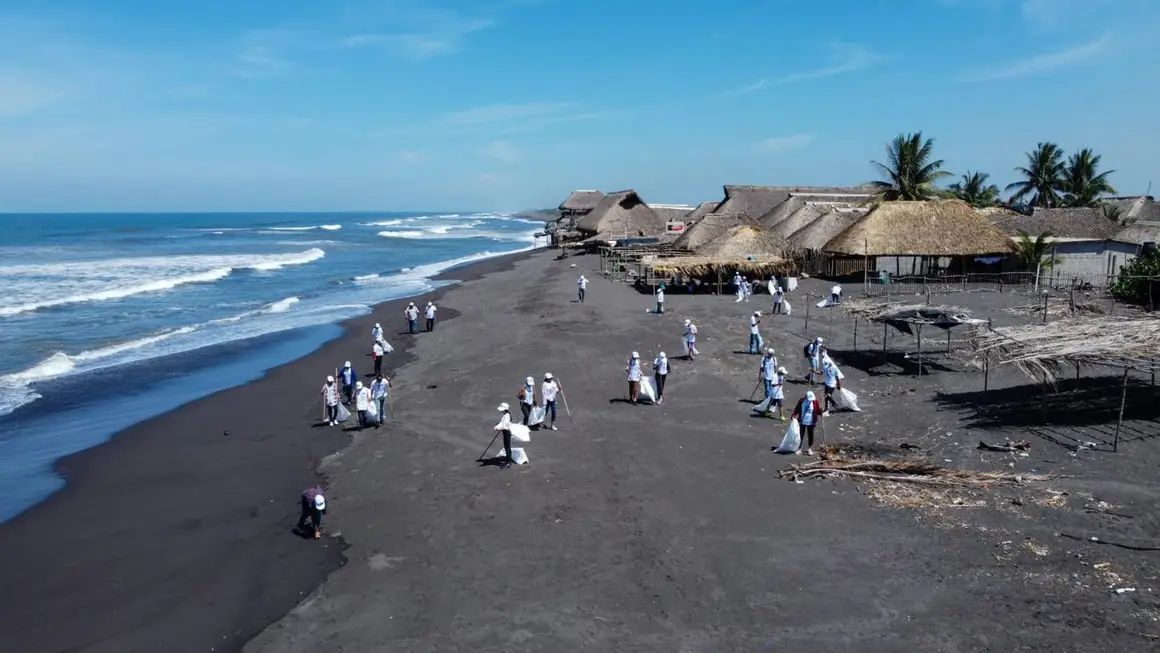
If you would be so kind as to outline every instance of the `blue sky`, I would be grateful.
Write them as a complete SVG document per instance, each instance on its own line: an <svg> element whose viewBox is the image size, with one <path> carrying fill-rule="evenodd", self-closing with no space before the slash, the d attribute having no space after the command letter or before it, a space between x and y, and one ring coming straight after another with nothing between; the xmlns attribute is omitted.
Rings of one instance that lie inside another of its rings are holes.
<svg viewBox="0 0 1160 653"><path fill-rule="evenodd" d="M1086 145L1102 153L1120 193L1138 194L1159 177L1156 88L1160 85L1160 2L1145 0L871 0L823 3L763 0L575 2L544 0L290 2L5 0L0 6L0 211L459 209L515 209L556 205L571 188L636 188L648 202L694 202L720 198L722 183L844 185L875 178L869 160L882 158L884 143L901 131L920 130L936 139L936 151L951 172L982 169L1004 186L1036 142L1051 139L1069 151Z"/></svg>

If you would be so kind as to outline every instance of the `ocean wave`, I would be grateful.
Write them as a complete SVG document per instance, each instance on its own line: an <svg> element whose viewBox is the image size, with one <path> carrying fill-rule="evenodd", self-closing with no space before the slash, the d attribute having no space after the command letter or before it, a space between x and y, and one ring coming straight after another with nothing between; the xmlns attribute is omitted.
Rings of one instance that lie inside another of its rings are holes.
<svg viewBox="0 0 1160 653"><path fill-rule="evenodd" d="M476 225L439 225L418 229L391 229L380 231L376 234L383 238L406 239L425 239L429 240L450 239L487 239L514 242L530 242L534 240L534 231L520 232L512 232L475 229Z"/></svg>
<svg viewBox="0 0 1160 653"><path fill-rule="evenodd" d="M275 231L290 231L290 232L319 230L336 231L341 229L343 225L337 224L325 224L323 225L302 226L282 227L269 227L268 229Z"/></svg>
<svg viewBox="0 0 1160 653"><path fill-rule="evenodd" d="M352 280L357 282L362 281L366 281L379 278L381 276L375 272L371 274L361 275L354 276Z"/></svg>

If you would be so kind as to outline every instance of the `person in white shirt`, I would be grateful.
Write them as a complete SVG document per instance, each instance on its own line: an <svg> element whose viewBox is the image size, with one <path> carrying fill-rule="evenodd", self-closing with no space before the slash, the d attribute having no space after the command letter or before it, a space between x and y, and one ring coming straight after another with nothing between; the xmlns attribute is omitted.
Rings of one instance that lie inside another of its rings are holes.
<svg viewBox="0 0 1160 653"><path fill-rule="evenodd" d="M653 362L654 374L654 378L656 383L657 401L658 405L663 403L663 395L665 384L669 370L669 363L666 355L663 351L658 353Z"/></svg>
<svg viewBox="0 0 1160 653"><path fill-rule="evenodd" d="M755 311L750 318L749 323L749 340L748 353L753 354L761 353L761 347L762 341L759 330L759 324L761 315L760 311Z"/></svg>
<svg viewBox="0 0 1160 653"><path fill-rule="evenodd" d="M772 293L773 301L773 314L782 314L782 307L784 296L784 290L779 286L774 285Z"/></svg>
<svg viewBox="0 0 1160 653"><path fill-rule="evenodd" d="M685 328L683 336L685 342L689 360L693 360L699 352L696 350L696 343L697 327L689 318L684 321Z"/></svg>
<svg viewBox="0 0 1160 653"><path fill-rule="evenodd" d="M821 365L822 371L824 391L824 408L823 416L828 416L832 406L837 409L837 404L833 397L835 390L840 390L842 373L838 367L830 357L825 353L825 349L822 347L822 361Z"/></svg>
<svg viewBox="0 0 1160 653"><path fill-rule="evenodd" d="M626 367L626 372L628 384L629 398L629 403L636 404L639 394L642 374L639 353L633 351Z"/></svg>
<svg viewBox="0 0 1160 653"><path fill-rule="evenodd" d="M381 374L382 361L385 351L381 342L376 340L372 346L372 355L374 367L374 374L377 375Z"/></svg>
<svg viewBox="0 0 1160 653"><path fill-rule="evenodd" d="M775 379L772 388L771 400L767 410L767 414L771 412L776 404L778 414L778 420L785 421L783 405L784 399L784 386L787 370L783 367L777 367Z"/></svg>
<svg viewBox="0 0 1160 653"><path fill-rule="evenodd" d="M517 396L520 402L522 417L522 424L527 427L532 409L535 404L535 396L534 377L528 376Z"/></svg>
<svg viewBox="0 0 1160 653"><path fill-rule="evenodd" d="M841 304L841 299L842 289L840 285L834 285L831 290L830 304Z"/></svg>
<svg viewBox="0 0 1160 653"><path fill-rule="evenodd" d="M380 324L376 322L372 329L372 342L379 342L383 340L383 330Z"/></svg>
<svg viewBox="0 0 1160 653"><path fill-rule="evenodd" d="M764 395L766 399L770 399L773 394L773 385L776 379L776 374L777 362L774 348L767 348L760 364L758 378L764 384Z"/></svg>
<svg viewBox="0 0 1160 653"><path fill-rule="evenodd" d="M822 346L824 339L818 336L815 340L807 344L804 349L804 354L809 368L805 378L806 383L812 383L814 374L820 373L821 354Z"/></svg>
<svg viewBox="0 0 1160 653"><path fill-rule="evenodd" d="M337 424L338 407L339 403L339 391L333 376L327 376L326 381L322 388L321 392L326 410L327 417L326 421L328 425L333 426Z"/></svg>
<svg viewBox="0 0 1160 653"><path fill-rule="evenodd" d="M405 310L404 312L408 325L409 333L413 334L417 333L417 322L419 314L419 311L412 301Z"/></svg>
<svg viewBox="0 0 1160 653"><path fill-rule="evenodd" d="M750 301L750 297L752 294L752 285L747 277L743 277L742 280L743 300L746 302Z"/></svg>
<svg viewBox="0 0 1160 653"><path fill-rule="evenodd" d="M376 373L376 378L372 383L370 387L370 395L371 399L377 402L378 410L378 425L385 421L387 413L385 409L390 387L390 380L380 373Z"/></svg>
<svg viewBox="0 0 1160 653"><path fill-rule="evenodd" d="M437 308L432 302L428 302L425 310L426 324L426 328L427 332L431 332L435 329Z"/></svg>
<svg viewBox="0 0 1160 653"><path fill-rule="evenodd" d="M560 392L561 388L550 372L545 374L544 380L541 387L541 396L543 404L545 421L548 422L548 427L552 430L558 430L555 425L555 421L557 416L557 394Z"/></svg>
<svg viewBox="0 0 1160 653"><path fill-rule="evenodd" d="M588 283L588 281L584 275L580 275L577 281L578 295L578 302L583 303L585 299L586 290Z"/></svg>
<svg viewBox="0 0 1160 653"><path fill-rule="evenodd" d="M501 467L506 469L512 462L511 447L511 427L510 406L505 401L496 408L501 414L500 421L495 425L494 430L500 432L503 437L504 454L501 457L504 461Z"/></svg>
<svg viewBox="0 0 1160 653"><path fill-rule="evenodd" d="M369 424L369 410L371 398L369 389L363 386L362 381L357 381L355 386L354 399L356 409L358 414L359 426L360 430L366 428Z"/></svg>
<svg viewBox="0 0 1160 653"><path fill-rule="evenodd" d="M743 280L739 272L735 272L732 282L735 287L736 295L735 303L739 303L743 300L744 296Z"/></svg>
<svg viewBox="0 0 1160 653"><path fill-rule="evenodd" d="M665 294L665 287L663 281L658 287L655 294L656 300L656 314L663 314L664 310Z"/></svg>

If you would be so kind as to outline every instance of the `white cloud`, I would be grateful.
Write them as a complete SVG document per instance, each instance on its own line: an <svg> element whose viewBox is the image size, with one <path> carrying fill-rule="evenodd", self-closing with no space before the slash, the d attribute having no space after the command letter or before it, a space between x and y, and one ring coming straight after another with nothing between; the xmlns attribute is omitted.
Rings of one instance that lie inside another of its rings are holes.
<svg viewBox="0 0 1160 653"><path fill-rule="evenodd" d="M1106 33L1095 40L1064 50L1039 54L1025 59L1009 62L992 68L967 71L960 76L964 81L975 82L1026 77L1084 61L1098 56L1103 53L1111 42L1111 35Z"/></svg>
<svg viewBox="0 0 1160 653"><path fill-rule="evenodd" d="M767 138L759 142L757 146L759 150L766 152L783 152L800 148L812 143L815 139L815 134L811 133L802 133L792 135Z"/></svg>
<svg viewBox="0 0 1160 653"><path fill-rule="evenodd" d="M755 92L771 86L777 86L824 78L863 70L885 61L887 57L857 43L836 42L829 45L831 52L827 65L809 70L795 72L775 77L763 78L745 86L732 90L730 95L741 95Z"/></svg>
<svg viewBox="0 0 1160 653"><path fill-rule="evenodd" d="M516 163L522 159L525 154L523 150L508 141L498 140L489 143L481 149L481 154L486 157L497 161L501 163L510 165Z"/></svg>

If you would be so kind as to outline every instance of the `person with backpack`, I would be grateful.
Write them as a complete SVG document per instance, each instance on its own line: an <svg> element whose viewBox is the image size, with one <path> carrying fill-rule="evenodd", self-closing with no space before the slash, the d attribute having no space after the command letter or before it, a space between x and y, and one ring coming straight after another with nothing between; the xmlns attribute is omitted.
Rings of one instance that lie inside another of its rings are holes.
<svg viewBox="0 0 1160 653"><path fill-rule="evenodd" d="M824 339L816 336L815 340L808 343L804 346L803 351L808 367L808 371L804 378L807 383L813 383L813 375L820 372L820 355Z"/></svg>
<svg viewBox="0 0 1160 653"><path fill-rule="evenodd" d="M658 405L663 403L663 394L666 380L669 373L669 363L666 355L663 351L658 353L653 362L654 374L654 378L656 383L657 401Z"/></svg>
<svg viewBox="0 0 1160 653"><path fill-rule="evenodd" d="M301 533L313 533L313 539L320 539L322 518L328 508L321 486L314 486L304 491L300 498L301 513L296 529ZM307 530L308 523L311 528Z"/></svg>
<svg viewBox="0 0 1160 653"><path fill-rule="evenodd" d="M517 399L519 400L522 414L522 425L528 426L532 409L535 404L535 396L534 377L527 376L525 383L517 393Z"/></svg>
<svg viewBox="0 0 1160 653"><path fill-rule="evenodd" d="M815 426L821 418L822 410L813 391L808 391L803 399L799 401L791 415L791 419L797 419L802 433L802 441L805 442L808 435L807 455L813 456L812 446L814 442Z"/></svg>
<svg viewBox="0 0 1160 653"><path fill-rule="evenodd" d="M545 374L544 380L541 387L541 399L543 403L544 413L544 418L548 423L550 430L558 430L555 425L555 421L557 416L557 401L556 397L562 388L550 372Z"/></svg>
<svg viewBox="0 0 1160 653"><path fill-rule="evenodd" d="M762 339L759 330L759 324L761 316L760 311L755 311L750 318L749 323L749 337L748 354L755 354L761 353L761 349Z"/></svg>

